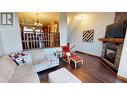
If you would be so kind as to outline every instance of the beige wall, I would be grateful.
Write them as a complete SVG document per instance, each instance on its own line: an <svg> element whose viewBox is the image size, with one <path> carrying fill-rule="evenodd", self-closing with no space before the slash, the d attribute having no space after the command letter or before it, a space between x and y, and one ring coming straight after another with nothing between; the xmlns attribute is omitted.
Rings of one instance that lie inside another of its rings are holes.
<svg viewBox="0 0 127 95"><path fill-rule="evenodd" d="M75 16L80 16L80 14L73 15L73 18L70 23L68 27L70 29L67 31L72 33L68 36L68 42L72 44L76 45L76 47L72 49L75 50L77 50L91 54L99 56L101 56L102 49L102 45L103 43L99 41L98 42L98 38L104 38L106 29L106 26L113 23L114 19L115 13L105 13L102 12L98 13L82 13L82 16L83 14L85 18L82 20L79 18ZM82 40L82 36L83 30L88 30L90 29L94 29L94 38L93 42L83 42Z"/></svg>

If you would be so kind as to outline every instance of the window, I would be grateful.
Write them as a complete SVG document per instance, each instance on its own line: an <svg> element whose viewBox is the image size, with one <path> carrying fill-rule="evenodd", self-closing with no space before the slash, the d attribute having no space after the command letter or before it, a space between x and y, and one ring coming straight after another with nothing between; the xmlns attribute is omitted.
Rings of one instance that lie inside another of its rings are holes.
<svg viewBox="0 0 127 95"><path fill-rule="evenodd" d="M23 49L30 49L41 48L56 47L60 46L60 42L59 33L57 32L58 33L50 32L45 32L47 33L42 32L38 32L26 31L22 31L21 33L22 43Z"/></svg>

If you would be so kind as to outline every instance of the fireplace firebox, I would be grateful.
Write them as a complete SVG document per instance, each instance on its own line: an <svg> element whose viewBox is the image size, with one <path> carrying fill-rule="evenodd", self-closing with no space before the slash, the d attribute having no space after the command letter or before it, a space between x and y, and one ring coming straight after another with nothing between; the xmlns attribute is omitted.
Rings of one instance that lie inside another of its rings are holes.
<svg viewBox="0 0 127 95"><path fill-rule="evenodd" d="M105 50L105 54L104 58L110 62L114 65L115 63L115 61L117 49L115 46L109 45L111 46L107 46Z"/></svg>

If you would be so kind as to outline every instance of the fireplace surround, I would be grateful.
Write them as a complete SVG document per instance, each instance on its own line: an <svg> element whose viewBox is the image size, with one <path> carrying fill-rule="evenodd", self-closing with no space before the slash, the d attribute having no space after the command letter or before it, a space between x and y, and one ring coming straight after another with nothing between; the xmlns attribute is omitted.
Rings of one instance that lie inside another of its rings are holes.
<svg viewBox="0 0 127 95"><path fill-rule="evenodd" d="M101 58L103 62L104 60L104 64L110 68L115 74L117 73L120 61L122 51L124 40L124 38L101 38L98 40L103 42L102 53ZM127 28L127 12L116 12L115 14L114 23L124 23ZM113 45L114 44L115 49L116 47L115 55L117 55L113 58L115 58L114 62L112 62L108 61L105 57L106 50L109 45L109 49L113 50L111 49L113 48L110 48L111 43ZM110 41L110 45L109 43Z"/></svg>
<svg viewBox="0 0 127 95"><path fill-rule="evenodd" d="M106 43L103 43L102 54L101 56L103 61L104 61L104 64L110 68L114 73L117 73L119 65L121 55L123 46L123 43L108 42L104 42Z"/></svg>

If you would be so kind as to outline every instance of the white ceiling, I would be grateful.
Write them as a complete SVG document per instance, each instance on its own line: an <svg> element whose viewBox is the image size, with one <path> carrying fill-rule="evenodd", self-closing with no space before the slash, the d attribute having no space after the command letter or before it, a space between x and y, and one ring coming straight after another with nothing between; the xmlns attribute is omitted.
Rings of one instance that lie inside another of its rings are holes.
<svg viewBox="0 0 127 95"><path fill-rule="evenodd" d="M55 21L57 24L59 21L59 14L61 13L57 12L38 12L39 15L38 16L39 22L43 24L49 24ZM18 12L18 15L20 22L24 20L25 18L26 23L32 24L36 22L37 20L37 14L36 16L37 12Z"/></svg>
<svg viewBox="0 0 127 95"><path fill-rule="evenodd" d="M57 23L59 23L59 20L60 12L38 12L39 13L38 18L40 23L48 25L46 24L50 24L55 21ZM85 19L94 15L94 16L98 16L96 15L100 12L68 12L67 15L67 24L70 25L68 24L72 23L72 19L79 20L82 15L83 17L84 15ZM26 22L30 24L32 24L36 22L37 20L37 14L36 16L37 12L22 12L18 12L18 14L20 22L24 20L24 18Z"/></svg>

